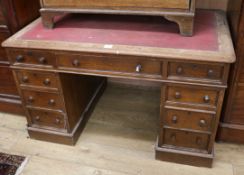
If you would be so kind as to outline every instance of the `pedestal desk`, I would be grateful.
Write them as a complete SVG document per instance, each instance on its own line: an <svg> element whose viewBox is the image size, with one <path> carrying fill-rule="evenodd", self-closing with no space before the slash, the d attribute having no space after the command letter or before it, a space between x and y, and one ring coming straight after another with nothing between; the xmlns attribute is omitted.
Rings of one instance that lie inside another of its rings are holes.
<svg viewBox="0 0 244 175"><path fill-rule="evenodd" d="M160 108L161 112L158 123L159 129L156 145L156 159L193 165L210 167L214 156L214 142L227 82L230 64L236 60L226 20L223 13L208 11L199 11L196 16L195 28L196 32L195 36L189 38L178 35L176 24L166 21L162 22L162 18L152 17L133 17L84 15L64 16L62 20L58 21L55 29L51 30L44 29L40 18L3 43L8 55L18 88L21 95L28 122L28 131L31 138L73 145L84 127L92 108L105 87L106 83L106 77L117 77L127 79L137 79L148 81L158 82L161 86Z"/></svg>

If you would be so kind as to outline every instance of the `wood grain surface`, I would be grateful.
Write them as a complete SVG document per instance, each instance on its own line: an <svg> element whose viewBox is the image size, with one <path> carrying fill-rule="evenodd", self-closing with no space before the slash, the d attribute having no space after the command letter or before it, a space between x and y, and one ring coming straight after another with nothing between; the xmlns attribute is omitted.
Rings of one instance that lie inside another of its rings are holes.
<svg viewBox="0 0 244 175"><path fill-rule="evenodd" d="M228 2L229 0L201 0L197 0L196 3L197 8L212 9L218 9L225 10L226 12ZM231 0L229 1L237 1L235 0Z"/></svg>

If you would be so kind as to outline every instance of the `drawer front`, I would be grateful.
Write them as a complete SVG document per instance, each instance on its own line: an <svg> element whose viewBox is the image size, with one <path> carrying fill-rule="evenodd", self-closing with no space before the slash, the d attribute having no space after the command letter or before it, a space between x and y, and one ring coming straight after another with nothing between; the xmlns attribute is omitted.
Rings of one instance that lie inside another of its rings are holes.
<svg viewBox="0 0 244 175"><path fill-rule="evenodd" d="M139 59L129 58L111 58L101 57L89 56L69 55L59 55L58 58L58 64L59 68L74 68L98 71L105 73L106 72L111 73L115 72L120 73L126 73L140 75L155 75L160 76L162 75L161 70L161 62L152 60L153 61L147 61Z"/></svg>
<svg viewBox="0 0 244 175"><path fill-rule="evenodd" d="M165 109L162 118L163 116L163 124L167 126L182 129L190 129L202 131L211 131L214 121L214 115L202 113L186 111L177 110Z"/></svg>
<svg viewBox="0 0 244 175"><path fill-rule="evenodd" d="M0 25L5 25L6 24L5 21L4 16L2 11L0 9Z"/></svg>
<svg viewBox="0 0 244 175"><path fill-rule="evenodd" d="M34 51L16 50L9 50L8 52L10 56L12 63L16 65L26 65L31 66L48 67L52 67L54 66L56 61L55 56L55 55L49 52L45 51Z"/></svg>
<svg viewBox="0 0 244 175"><path fill-rule="evenodd" d="M240 83L244 83L244 70L242 69L241 69L238 82Z"/></svg>
<svg viewBox="0 0 244 175"><path fill-rule="evenodd" d="M131 8L131 7L144 8L174 8L185 9L189 9L190 4L190 0L149 0L151 1L145 0L115 0L111 1L103 0L91 0L87 1L77 0L43 0L44 7L64 7L71 8L69 7L78 8L107 8L112 7L120 9Z"/></svg>
<svg viewBox="0 0 244 175"><path fill-rule="evenodd" d="M38 107L51 109L56 110L62 110L64 109L64 105L62 100L60 94L54 93L50 93L42 92L32 91L24 90L22 91L23 97L27 106L32 107Z"/></svg>
<svg viewBox="0 0 244 175"><path fill-rule="evenodd" d="M14 79L11 69L7 66L2 66L0 63L0 94L6 95L10 95L19 96Z"/></svg>
<svg viewBox="0 0 244 175"><path fill-rule="evenodd" d="M26 71L22 70L23 71L16 71L15 70L18 81L21 86L36 86L40 88L42 87L45 88L51 88L58 89L58 77L53 73L43 73L30 71Z"/></svg>
<svg viewBox="0 0 244 175"><path fill-rule="evenodd" d="M164 132L163 144L166 145L179 147L186 148L198 149L203 150L207 150L208 148L209 139L209 135L205 134L201 134L184 131L180 131L171 129L165 129Z"/></svg>
<svg viewBox="0 0 244 175"><path fill-rule="evenodd" d="M173 102L186 103L195 105L199 105L212 106L216 107L217 105L218 93L219 92L215 90L199 89L201 88L187 87L169 86L167 88L167 101Z"/></svg>
<svg viewBox="0 0 244 175"><path fill-rule="evenodd" d="M231 111L229 115L232 117L228 119L228 122L233 123L231 124L244 125L244 99L243 101L244 97L244 86L240 86L240 85L236 87L235 92L236 90L234 97L232 97L233 99L233 103L231 109Z"/></svg>
<svg viewBox="0 0 244 175"><path fill-rule="evenodd" d="M239 79L239 83L244 83L244 73L241 73Z"/></svg>
<svg viewBox="0 0 244 175"><path fill-rule="evenodd" d="M2 31L0 26L0 43L1 43L5 40L10 36L10 32L9 31L4 29ZM0 62L3 61L5 62L9 60L8 59L4 48L0 46Z"/></svg>
<svg viewBox="0 0 244 175"><path fill-rule="evenodd" d="M195 80L199 79L203 79L215 81L222 81L223 77L224 68L223 66L202 64L187 63L171 62L170 62L168 66L168 78L171 79L179 79L179 80L183 78L187 79L191 79Z"/></svg>
<svg viewBox="0 0 244 175"><path fill-rule="evenodd" d="M49 127L55 129L65 129L66 127L66 123L63 115L61 114L50 112L38 110L29 110L29 114L31 119L31 124L40 127Z"/></svg>

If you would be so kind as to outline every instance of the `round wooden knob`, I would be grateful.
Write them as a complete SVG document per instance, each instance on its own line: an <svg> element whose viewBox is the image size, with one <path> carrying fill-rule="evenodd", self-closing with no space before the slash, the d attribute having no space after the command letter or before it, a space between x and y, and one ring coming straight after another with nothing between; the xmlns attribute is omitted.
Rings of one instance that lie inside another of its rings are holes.
<svg viewBox="0 0 244 175"><path fill-rule="evenodd" d="M192 65L192 69L197 70L198 69L198 65L194 64Z"/></svg>
<svg viewBox="0 0 244 175"><path fill-rule="evenodd" d="M183 68L181 66L177 68L176 72L179 76L180 75L183 73Z"/></svg>
<svg viewBox="0 0 244 175"><path fill-rule="evenodd" d="M34 101L34 97L30 96L28 98L28 102L31 103L35 102Z"/></svg>
<svg viewBox="0 0 244 175"><path fill-rule="evenodd" d="M28 83L29 79L28 76L23 76L22 78L22 82L27 83Z"/></svg>
<svg viewBox="0 0 244 175"><path fill-rule="evenodd" d="M19 55L16 57L16 61L19 62L23 62L24 60L24 56L23 55Z"/></svg>
<svg viewBox="0 0 244 175"><path fill-rule="evenodd" d="M48 103L50 106L54 106L55 104L55 100L54 99L50 99Z"/></svg>
<svg viewBox="0 0 244 175"><path fill-rule="evenodd" d="M196 140L196 144L199 145L203 144L202 143L202 139L201 138L197 138Z"/></svg>
<svg viewBox="0 0 244 175"><path fill-rule="evenodd" d="M38 116L36 116L35 119L36 121L40 121L40 117Z"/></svg>
<svg viewBox="0 0 244 175"><path fill-rule="evenodd" d="M136 66L136 72L139 73L140 73L142 69L142 64L141 66L140 64Z"/></svg>
<svg viewBox="0 0 244 175"><path fill-rule="evenodd" d="M45 57L41 57L40 59L39 57L39 63L44 64L48 63L47 62L46 58Z"/></svg>
<svg viewBox="0 0 244 175"><path fill-rule="evenodd" d="M48 78L46 78L43 82L43 83L45 86L49 86L51 83L50 79Z"/></svg>
<svg viewBox="0 0 244 175"><path fill-rule="evenodd" d="M76 60L73 60L72 64L74 65L72 66L78 67L80 64L79 60L75 59Z"/></svg>
<svg viewBox="0 0 244 175"><path fill-rule="evenodd" d="M176 124L178 121L178 117L177 116L173 116L172 119L172 123Z"/></svg>
<svg viewBox="0 0 244 175"><path fill-rule="evenodd" d="M175 94L175 98L178 99L182 98L181 97L181 93L180 92L176 92Z"/></svg>
<svg viewBox="0 0 244 175"><path fill-rule="evenodd" d="M214 72L212 69L209 69L207 75L209 76L207 77L212 77Z"/></svg>
<svg viewBox="0 0 244 175"><path fill-rule="evenodd" d="M61 122L62 121L58 118L56 118L55 122L57 123L55 124L60 124Z"/></svg>
<svg viewBox="0 0 244 175"><path fill-rule="evenodd" d="M206 127L206 123L207 124L205 120L200 120L199 122L199 126L202 127Z"/></svg>
<svg viewBox="0 0 244 175"><path fill-rule="evenodd" d="M203 100L205 103L209 103L210 101L210 97L207 95L206 94L203 98Z"/></svg>

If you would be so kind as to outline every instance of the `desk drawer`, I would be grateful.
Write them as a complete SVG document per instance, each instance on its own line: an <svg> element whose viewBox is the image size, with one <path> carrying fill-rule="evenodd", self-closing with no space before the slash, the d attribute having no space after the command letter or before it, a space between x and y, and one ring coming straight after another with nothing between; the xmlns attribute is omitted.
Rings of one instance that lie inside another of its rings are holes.
<svg viewBox="0 0 244 175"><path fill-rule="evenodd" d="M164 8L177 9L175 8L182 9L189 9L190 4L190 0L149 0L151 1L145 0L115 0L111 1L103 0L91 0L87 1L79 0L63 0L59 1L55 0L43 0L43 6L46 7L50 7L71 8L105 8L122 9L126 9L134 7L135 8Z"/></svg>
<svg viewBox="0 0 244 175"><path fill-rule="evenodd" d="M220 93L216 90L204 89L200 87L196 87L174 86L167 86L166 99L167 102L186 103L185 104L199 105L216 107L219 94Z"/></svg>
<svg viewBox="0 0 244 175"><path fill-rule="evenodd" d="M240 80L236 80L240 83L244 83L244 69L242 68L240 72L239 79Z"/></svg>
<svg viewBox="0 0 244 175"><path fill-rule="evenodd" d="M21 86L35 86L41 88L47 88L58 89L58 78L56 74L54 73L37 72L33 71L27 71L23 70L19 71L15 71L18 81Z"/></svg>
<svg viewBox="0 0 244 175"><path fill-rule="evenodd" d="M201 64L187 63L174 62L170 62L168 66L168 78L171 79L182 80L182 78L184 79L188 79L197 80L197 79L201 80L203 79L211 81L222 81L223 79L224 66L216 65Z"/></svg>
<svg viewBox="0 0 244 175"><path fill-rule="evenodd" d="M6 24L4 16L2 11L0 9L0 25L5 25Z"/></svg>
<svg viewBox="0 0 244 175"><path fill-rule="evenodd" d="M29 50L31 51L19 50L9 50L8 53L10 57L11 61L14 65L23 65L30 66L47 67L54 67L54 66L56 62L55 55L49 52L45 51L35 51Z"/></svg>
<svg viewBox="0 0 244 175"><path fill-rule="evenodd" d="M152 60L144 60L137 58L110 58L104 57L88 56L70 55L72 56L63 55L59 55L58 58L58 67L60 68L79 69L88 70L92 70L98 72L109 73L125 73L137 75L155 75L160 76L162 75L161 70L161 62Z"/></svg>
<svg viewBox="0 0 244 175"><path fill-rule="evenodd" d="M211 131L212 128L214 123L214 115L196 112L184 111L179 110L163 109L164 112L162 118L163 116L163 124L167 126L176 128L181 129L190 129L202 131Z"/></svg>
<svg viewBox="0 0 244 175"><path fill-rule="evenodd" d="M10 31L7 30L0 27L0 43L1 43L5 40L10 36ZM0 46L0 63L1 61L8 62L9 62L4 48Z"/></svg>
<svg viewBox="0 0 244 175"><path fill-rule="evenodd" d="M39 92L37 91L22 90L23 97L27 106L30 107L37 107L50 109L55 110L63 110L64 108L64 104L60 94L56 93Z"/></svg>
<svg viewBox="0 0 244 175"><path fill-rule="evenodd" d="M66 123L64 117L64 115L58 113L50 112L39 110L29 110L28 109L31 120L31 124L34 125L36 125L38 127L48 127L50 129L54 129L52 130L59 129L65 129L66 127Z"/></svg>
<svg viewBox="0 0 244 175"><path fill-rule="evenodd" d="M201 150L207 150L208 148L209 138L210 136L206 134L196 133L184 131L182 131L171 129L164 129L163 144L165 145L177 147L198 149Z"/></svg>

